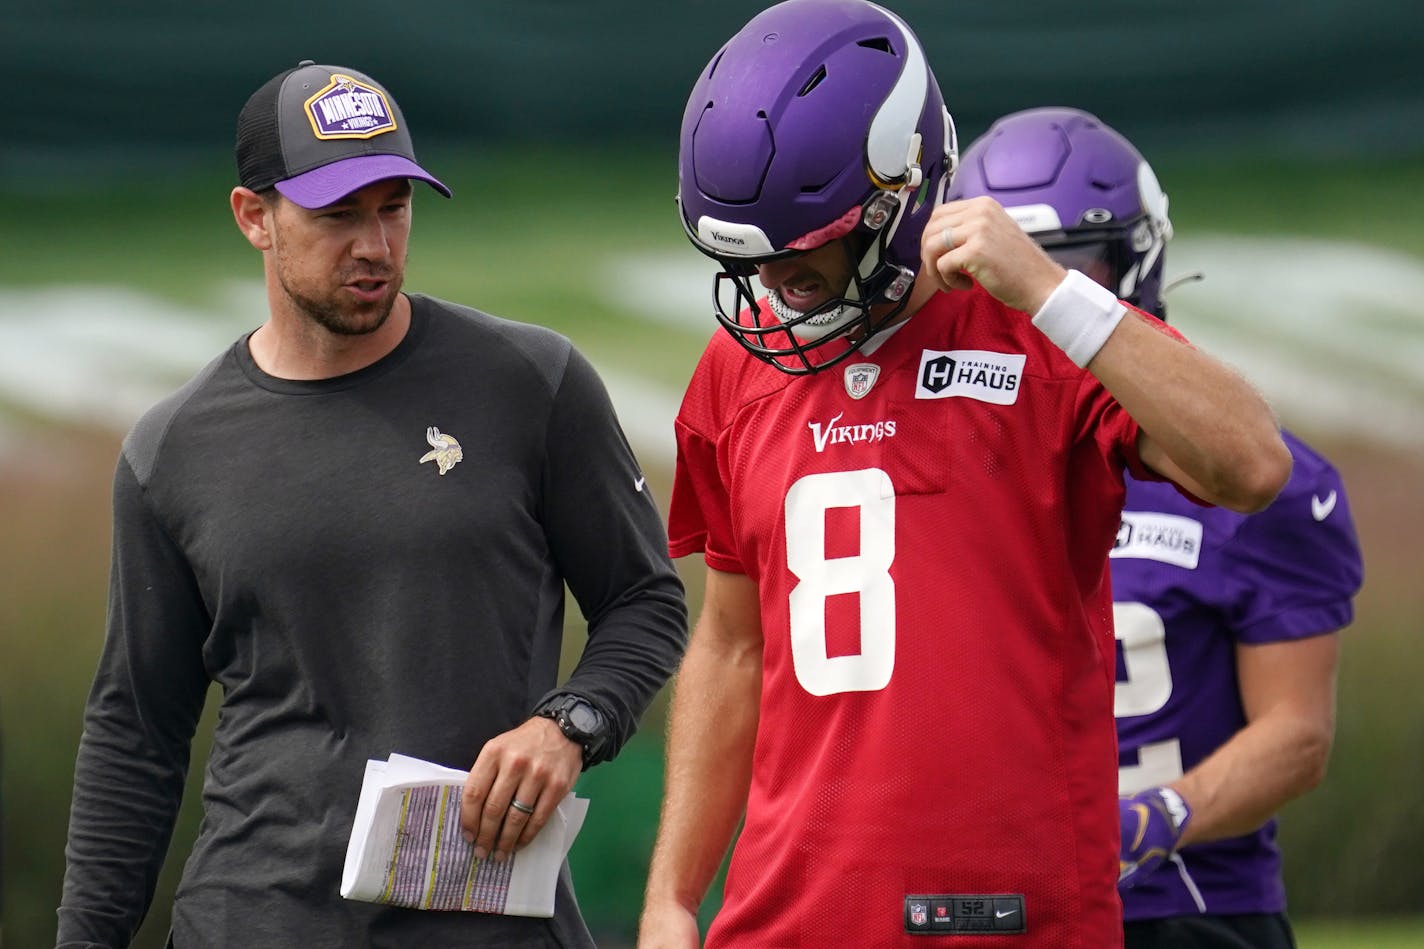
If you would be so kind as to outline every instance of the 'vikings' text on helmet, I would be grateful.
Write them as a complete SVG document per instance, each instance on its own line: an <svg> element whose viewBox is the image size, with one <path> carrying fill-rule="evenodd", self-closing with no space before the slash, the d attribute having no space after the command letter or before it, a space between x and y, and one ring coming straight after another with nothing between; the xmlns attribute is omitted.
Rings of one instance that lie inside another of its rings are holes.
<svg viewBox="0 0 1424 949"><path fill-rule="evenodd" d="M995 199L1063 266L1079 270L1144 311L1166 318L1161 292L1166 243L1172 235L1167 198L1149 164L1126 138L1087 112L1066 108L1037 108L1003 116L967 148L949 195L949 200L987 195Z"/></svg>
<svg viewBox="0 0 1424 949"><path fill-rule="evenodd" d="M813 372L841 361L902 310L919 267L919 238L932 209L942 201L957 155L953 125L917 37L897 15L863 0L788 0L758 14L711 58L691 93L681 127L678 200L683 225L692 243L722 267L713 285L717 320L752 354L791 374ZM852 274L841 296L802 314L769 294L769 306L758 307L753 283L757 265L814 249L844 237Z"/></svg>

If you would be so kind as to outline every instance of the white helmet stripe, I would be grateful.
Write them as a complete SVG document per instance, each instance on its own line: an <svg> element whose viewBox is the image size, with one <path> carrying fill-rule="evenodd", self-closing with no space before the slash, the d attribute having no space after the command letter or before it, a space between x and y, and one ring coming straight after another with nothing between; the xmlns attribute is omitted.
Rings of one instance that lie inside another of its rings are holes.
<svg viewBox="0 0 1424 949"><path fill-rule="evenodd" d="M905 64L894 86L878 110L870 126L867 144L867 159L872 172L885 181L899 181L908 171L906 146L922 114L928 91L928 70L923 50L906 24L890 11L877 7L887 16L901 33L905 46Z"/></svg>
<svg viewBox="0 0 1424 949"><path fill-rule="evenodd" d="M1143 209L1149 216L1154 226L1154 232L1160 234L1163 240L1169 240L1172 236L1172 227L1168 215L1169 200L1153 170L1147 162L1143 161L1138 165L1137 183Z"/></svg>

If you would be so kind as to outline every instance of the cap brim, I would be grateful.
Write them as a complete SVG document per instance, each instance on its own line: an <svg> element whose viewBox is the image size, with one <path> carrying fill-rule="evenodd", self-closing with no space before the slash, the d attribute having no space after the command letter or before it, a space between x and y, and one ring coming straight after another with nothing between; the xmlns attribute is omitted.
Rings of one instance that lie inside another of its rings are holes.
<svg viewBox="0 0 1424 949"><path fill-rule="evenodd" d="M445 197L451 197L452 193L444 184L409 159L395 155L364 155L341 160L276 183L275 188L288 199L307 209L315 209L335 203L350 194L375 182L395 178L419 179L428 183Z"/></svg>

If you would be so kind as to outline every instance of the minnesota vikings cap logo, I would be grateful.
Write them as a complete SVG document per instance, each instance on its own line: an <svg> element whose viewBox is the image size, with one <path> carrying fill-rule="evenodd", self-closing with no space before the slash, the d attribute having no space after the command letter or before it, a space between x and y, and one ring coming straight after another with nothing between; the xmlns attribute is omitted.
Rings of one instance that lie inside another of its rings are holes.
<svg viewBox="0 0 1424 949"><path fill-rule="evenodd" d="M286 198L307 209L323 208L377 181L395 178L422 179L448 198L451 190L416 162L411 138L398 104L386 89L369 76L350 68L305 62L272 78L250 97L239 117L236 156L241 185L259 192L275 187Z"/></svg>
<svg viewBox="0 0 1424 949"><path fill-rule="evenodd" d="M379 87L348 75L333 73L327 86L305 101L304 107L316 138L325 140L347 138L366 139L395 130L397 126L385 91Z"/></svg>

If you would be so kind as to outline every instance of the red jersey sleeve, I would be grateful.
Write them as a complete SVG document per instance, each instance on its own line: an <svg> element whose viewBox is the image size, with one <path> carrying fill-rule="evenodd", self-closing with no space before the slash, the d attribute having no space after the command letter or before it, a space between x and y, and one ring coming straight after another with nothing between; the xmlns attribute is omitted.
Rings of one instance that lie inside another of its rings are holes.
<svg viewBox="0 0 1424 949"><path fill-rule="evenodd" d="M677 451L674 481L668 517L669 553L675 558L702 552L708 566L727 572L746 573L745 568L735 550L732 527L731 505L717 450L718 440L723 428L717 414L719 353L725 344L737 345L719 331L709 344L689 384L674 425Z"/></svg>

